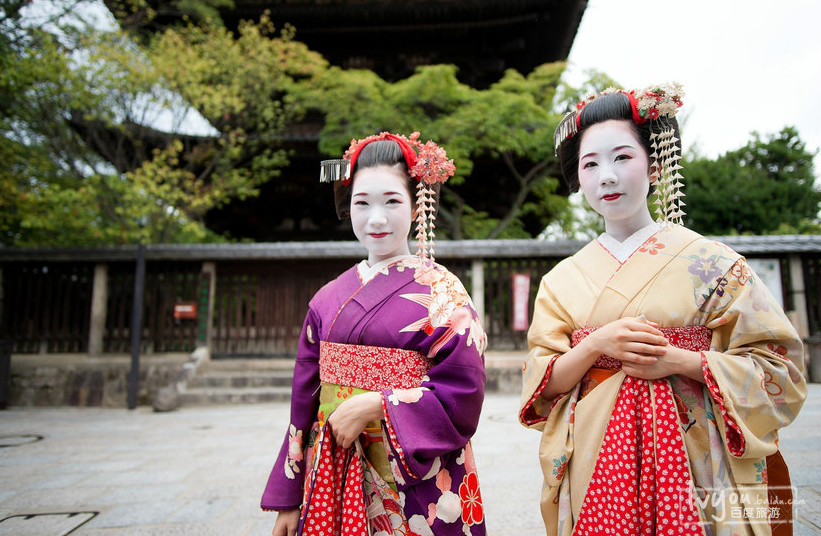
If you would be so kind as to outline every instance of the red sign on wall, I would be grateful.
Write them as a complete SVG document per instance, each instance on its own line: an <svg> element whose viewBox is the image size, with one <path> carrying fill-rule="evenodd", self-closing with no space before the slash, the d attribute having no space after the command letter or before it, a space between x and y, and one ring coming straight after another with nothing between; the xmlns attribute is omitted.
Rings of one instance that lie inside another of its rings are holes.
<svg viewBox="0 0 821 536"><path fill-rule="evenodd" d="M176 319L196 319L197 315L197 309L196 302L179 302L174 304L173 317Z"/></svg>
<svg viewBox="0 0 821 536"><path fill-rule="evenodd" d="M514 273L512 276L512 303L513 307L512 316L512 329L515 331L527 331L529 324L528 314L529 310L530 280L530 274L526 273Z"/></svg>

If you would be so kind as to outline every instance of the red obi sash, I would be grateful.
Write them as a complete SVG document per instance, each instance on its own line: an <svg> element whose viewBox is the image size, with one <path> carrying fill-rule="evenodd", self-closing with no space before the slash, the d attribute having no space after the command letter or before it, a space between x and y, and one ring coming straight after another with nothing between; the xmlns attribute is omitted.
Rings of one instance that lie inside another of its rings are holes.
<svg viewBox="0 0 821 536"><path fill-rule="evenodd" d="M626 375L621 386L607 426L591 480L575 525L574 535L625 534L652 536L658 534L703 535L699 514L692 500L692 482L674 395L667 380L643 380ZM704 326L687 326L676 328L660 328L671 345L697 352L709 350L712 331ZM601 355L593 365L598 369L616 370L621 368L620 361ZM597 328L584 328L573 332L572 342L574 346Z"/></svg>
<svg viewBox="0 0 821 536"><path fill-rule="evenodd" d="M433 363L419 352L397 348L344 344L321 341L319 358L320 376L321 381L332 384L355 387L372 391L378 391L389 388L410 388L419 386Z"/></svg>
<svg viewBox="0 0 821 536"><path fill-rule="evenodd" d="M665 328L659 328L670 345L680 348L697 352L705 351L709 350L712 337L712 329L699 325L697 326L689 326ZM621 362L618 360L605 355L600 355L592 366L598 368L616 370L621 370ZM590 334L600 328L597 327L587 327L578 329L573 331L571 337L571 347L575 347L583 339Z"/></svg>

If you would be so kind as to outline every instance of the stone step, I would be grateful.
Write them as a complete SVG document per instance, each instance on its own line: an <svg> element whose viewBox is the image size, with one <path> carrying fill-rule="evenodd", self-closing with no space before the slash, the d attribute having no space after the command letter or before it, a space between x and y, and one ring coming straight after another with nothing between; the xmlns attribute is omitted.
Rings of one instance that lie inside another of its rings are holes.
<svg viewBox="0 0 821 536"><path fill-rule="evenodd" d="M223 359L210 361L203 364L180 397L180 402L184 405L194 406L201 405L260 403L291 400L294 359ZM487 382L485 386L486 392L519 392L521 388L521 366L525 355L514 353L500 353L489 353L486 357Z"/></svg>
<svg viewBox="0 0 821 536"><path fill-rule="evenodd" d="M226 404L244 404L286 401L291 399L291 386L293 381L294 359L281 359L231 358L229 359L213 359L202 364L197 371L195 376L188 380L186 388L180 395L180 404L194 406Z"/></svg>
<svg viewBox="0 0 821 536"><path fill-rule="evenodd" d="M188 382L188 389L201 387L206 388L224 388L265 387L278 386L291 387L293 379L293 370L272 371L262 370L257 371L247 370L206 370L198 374Z"/></svg>
<svg viewBox="0 0 821 536"><path fill-rule="evenodd" d="M295 358L213 358L202 365L202 371L279 371L293 371L295 363Z"/></svg>
<svg viewBox="0 0 821 536"><path fill-rule="evenodd" d="M180 396L180 401L183 406L199 406L229 404L245 404L289 401L291 397L291 387L270 387L243 387L239 388L227 387L199 387L186 389Z"/></svg>

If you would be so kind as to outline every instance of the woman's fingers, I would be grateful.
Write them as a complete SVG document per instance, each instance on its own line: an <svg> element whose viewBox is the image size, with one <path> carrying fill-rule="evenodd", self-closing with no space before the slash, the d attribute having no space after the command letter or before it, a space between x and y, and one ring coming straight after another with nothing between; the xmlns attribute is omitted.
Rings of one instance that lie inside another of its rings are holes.
<svg viewBox="0 0 821 536"><path fill-rule="evenodd" d="M627 325L631 331L638 333L648 333L660 337L664 337L662 332L655 323L643 322L639 320L631 320Z"/></svg>
<svg viewBox="0 0 821 536"><path fill-rule="evenodd" d="M663 355L668 342L665 337L642 331L632 331L624 330L611 337L609 341L604 342L604 346L616 353L632 352L639 353L647 353L653 355Z"/></svg>
<svg viewBox="0 0 821 536"><path fill-rule="evenodd" d="M364 430L368 422L382 418L382 394L377 392L370 392L357 395L342 402L328 417L328 425L337 444L345 448L350 447Z"/></svg>
<svg viewBox="0 0 821 536"><path fill-rule="evenodd" d="M353 442L347 437L340 434L339 436L335 438L337 445L341 446L346 449L350 447Z"/></svg>
<svg viewBox="0 0 821 536"><path fill-rule="evenodd" d="M649 365L653 364L657 362L660 356L649 355L645 354L629 353L625 353L617 359L625 363L631 363L639 365Z"/></svg>
<svg viewBox="0 0 821 536"><path fill-rule="evenodd" d="M344 426L334 427L332 420L333 414L332 414L328 421L328 425L333 438L336 444L344 448L349 448L353 443L356 437L355 435L352 438Z"/></svg>
<svg viewBox="0 0 821 536"><path fill-rule="evenodd" d="M667 352L666 345L647 344L643 343L632 342L621 346L611 357L624 361L640 363L644 364L653 363L659 358L664 356Z"/></svg>
<svg viewBox="0 0 821 536"><path fill-rule="evenodd" d="M662 343L634 343L627 348L627 350L633 353L654 356L662 356L666 354L667 350L667 342L666 340Z"/></svg>
<svg viewBox="0 0 821 536"><path fill-rule="evenodd" d="M335 428L332 421L330 417L328 421L328 426L335 443L343 448L347 448L349 445L346 444L346 436L342 430Z"/></svg>
<svg viewBox="0 0 821 536"><path fill-rule="evenodd" d="M644 332L628 332L617 337L617 342L625 346L634 345L652 346L659 347L664 347L668 345L667 339L663 336L659 336Z"/></svg>
<svg viewBox="0 0 821 536"><path fill-rule="evenodd" d="M278 512L274 527L272 531L272 536L295 536L298 527L299 517L299 510L287 510Z"/></svg>

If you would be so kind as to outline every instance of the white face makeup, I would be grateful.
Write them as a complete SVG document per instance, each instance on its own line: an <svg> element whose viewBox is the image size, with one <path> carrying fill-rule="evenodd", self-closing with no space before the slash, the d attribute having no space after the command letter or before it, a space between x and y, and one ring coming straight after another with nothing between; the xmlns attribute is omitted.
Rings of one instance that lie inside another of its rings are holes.
<svg viewBox="0 0 821 536"><path fill-rule="evenodd" d="M609 120L588 127L584 132L580 141L578 174L580 186L588 202L594 210L604 217L606 233L619 241L623 241L637 231L653 222L647 204L647 196L650 184L649 158L628 120Z"/></svg>
<svg viewBox="0 0 821 536"><path fill-rule="evenodd" d="M368 262L371 266L383 260L397 256L410 254L408 238L412 222L413 200L408 191L406 177L386 165L361 170L356 173L353 179L350 216L354 233L357 238L369 251Z"/></svg>

